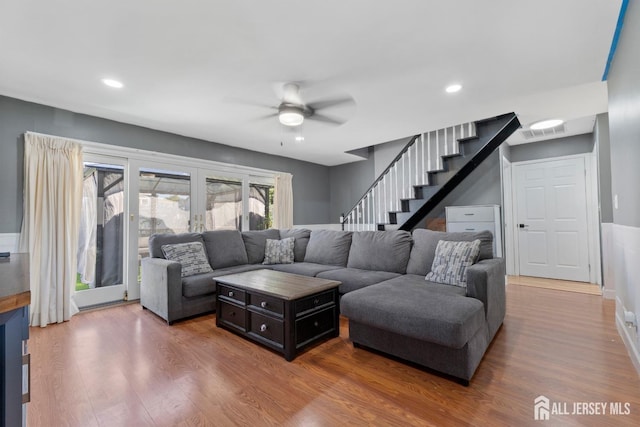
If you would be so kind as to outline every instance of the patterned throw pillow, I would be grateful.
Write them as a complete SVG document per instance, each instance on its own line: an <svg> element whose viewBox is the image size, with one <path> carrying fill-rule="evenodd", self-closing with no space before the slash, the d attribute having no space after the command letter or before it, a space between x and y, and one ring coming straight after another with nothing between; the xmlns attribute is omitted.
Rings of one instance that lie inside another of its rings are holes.
<svg viewBox="0 0 640 427"><path fill-rule="evenodd" d="M424 279L434 282L459 286L466 287L466 271L468 267L475 263L479 255L481 241L479 239L472 241L448 241L440 240L436 248L434 260L430 271Z"/></svg>
<svg viewBox="0 0 640 427"><path fill-rule="evenodd" d="M213 271L209 263L202 243L200 242L190 242L186 243L172 244L162 245L161 247L163 254L167 260L178 262L182 265L181 276L182 278L198 274L208 273Z"/></svg>
<svg viewBox="0 0 640 427"><path fill-rule="evenodd" d="M265 249L265 257L263 263L264 265L273 264L289 264L294 262L294 248L295 238L291 237L279 240L267 239Z"/></svg>

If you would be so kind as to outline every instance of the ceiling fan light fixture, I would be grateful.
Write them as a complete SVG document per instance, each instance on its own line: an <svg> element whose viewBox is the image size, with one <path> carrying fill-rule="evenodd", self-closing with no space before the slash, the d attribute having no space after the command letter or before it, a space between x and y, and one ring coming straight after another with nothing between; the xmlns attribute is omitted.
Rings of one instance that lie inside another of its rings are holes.
<svg viewBox="0 0 640 427"><path fill-rule="evenodd" d="M104 78L103 80L102 78L102 83L112 88L119 89L123 88L124 84L121 82L117 80L108 78Z"/></svg>
<svg viewBox="0 0 640 427"><path fill-rule="evenodd" d="M536 122L530 125L530 129L535 130L541 130L553 128L560 125L564 123L564 121L560 119L551 119L547 120L544 120Z"/></svg>
<svg viewBox="0 0 640 427"><path fill-rule="evenodd" d="M301 125L304 121L304 117L303 113L300 109L293 107L281 107L278 115L280 123L283 125L292 127Z"/></svg>
<svg viewBox="0 0 640 427"><path fill-rule="evenodd" d="M448 93L454 93L459 92L462 88L462 86L463 85L455 83L457 84L452 84L446 87L445 90Z"/></svg>

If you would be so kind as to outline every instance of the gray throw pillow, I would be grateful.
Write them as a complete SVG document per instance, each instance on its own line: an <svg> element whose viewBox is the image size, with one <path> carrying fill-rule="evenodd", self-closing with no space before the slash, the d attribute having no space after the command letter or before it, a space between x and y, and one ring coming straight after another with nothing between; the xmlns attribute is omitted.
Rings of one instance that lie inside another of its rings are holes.
<svg viewBox="0 0 640 427"><path fill-rule="evenodd" d="M295 239L292 237L280 240L266 239L265 254L263 264L267 265L272 264L290 264L294 262L294 249Z"/></svg>
<svg viewBox="0 0 640 427"><path fill-rule="evenodd" d="M476 262L479 254L481 241L477 239L473 241L450 241L440 240L436 248L435 255L431 270L424 278L429 281L457 286L466 287L466 272L467 268Z"/></svg>
<svg viewBox="0 0 640 427"><path fill-rule="evenodd" d="M181 277L186 277L198 274L208 273L213 271L209 263L202 243L200 242L189 242L187 243L183 243L162 245L161 248L164 255L167 260L178 262L182 265L181 273Z"/></svg>

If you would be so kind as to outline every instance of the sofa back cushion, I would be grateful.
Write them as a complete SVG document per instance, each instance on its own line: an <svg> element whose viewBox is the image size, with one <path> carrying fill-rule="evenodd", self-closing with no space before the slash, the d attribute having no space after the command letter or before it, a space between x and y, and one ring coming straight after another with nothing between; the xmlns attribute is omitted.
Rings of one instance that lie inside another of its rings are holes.
<svg viewBox="0 0 640 427"><path fill-rule="evenodd" d="M237 230L214 230L202 233L205 246L212 268L217 269L247 264L248 260L247 254L241 233Z"/></svg>
<svg viewBox="0 0 640 427"><path fill-rule="evenodd" d="M150 257L155 258L161 258L166 259L166 258L162 250L162 245L196 242L204 243L203 240L202 235L198 233L190 233L170 234L154 234L149 237L149 247Z"/></svg>
<svg viewBox="0 0 640 427"><path fill-rule="evenodd" d="M269 230L249 231L242 232L242 237L245 247L249 264L263 263L265 256L265 250L266 240L276 240L280 239L280 232L276 229L267 229Z"/></svg>
<svg viewBox="0 0 640 427"><path fill-rule="evenodd" d="M283 239L291 237L295 238L294 245L294 258L295 262L302 262L305 260L305 256L310 237L311 230L305 229L289 229L285 230L279 230L280 235L280 239Z"/></svg>
<svg viewBox="0 0 640 427"><path fill-rule="evenodd" d="M361 269L391 272L405 274L411 248L412 241L410 232L397 230L398 231L362 231L353 233L351 246L348 259L347 267Z"/></svg>
<svg viewBox="0 0 640 427"><path fill-rule="evenodd" d="M472 232L442 232L423 229L417 229L413 231L413 247L411 251L406 271L407 274L414 274L424 276L431 271L437 245L440 240L453 241L472 241L477 239L481 240L478 260L493 258L493 236L490 231Z"/></svg>
<svg viewBox="0 0 640 427"><path fill-rule="evenodd" d="M346 267L352 238L352 232L332 230L314 230L311 233L305 256L304 261L313 263Z"/></svg>

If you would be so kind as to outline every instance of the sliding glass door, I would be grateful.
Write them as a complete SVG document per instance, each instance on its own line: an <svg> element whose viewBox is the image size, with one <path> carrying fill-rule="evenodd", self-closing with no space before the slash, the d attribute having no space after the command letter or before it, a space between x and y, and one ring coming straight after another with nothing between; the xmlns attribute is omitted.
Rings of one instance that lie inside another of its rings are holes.
<svg viewBox="0 0 640 427"><path fill-rule="evenodd" d="M75 299L80 308L129 299L138 299L140 294L141 260L149 255L149 236L159 233L175 234L227 229L244 230L261 230L271 227L273 210L273 179L268 176L255 176L234 172L231 167L219 170L188 166L182 163L173 164L134 158L125 159L101 154L85 153L84 191L78 255L78 274Z"/></svg>
<svg viewBox="0 0 640 427"><path fill-rule="evenodd" d="M127 172L127 160L112 157L84 155L83 194L77 256L77 267L78 271L74 299L80 308L121 300L125 297L126 284L125 275L127 260L125 243L127 232L128 199Z"/></svg>

